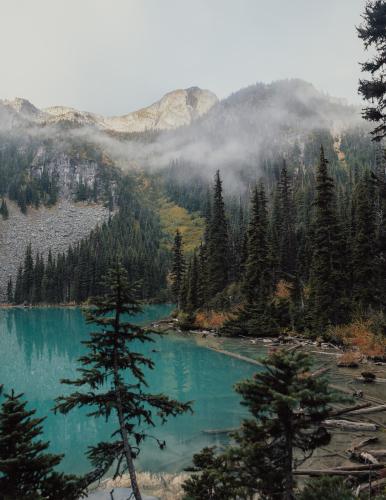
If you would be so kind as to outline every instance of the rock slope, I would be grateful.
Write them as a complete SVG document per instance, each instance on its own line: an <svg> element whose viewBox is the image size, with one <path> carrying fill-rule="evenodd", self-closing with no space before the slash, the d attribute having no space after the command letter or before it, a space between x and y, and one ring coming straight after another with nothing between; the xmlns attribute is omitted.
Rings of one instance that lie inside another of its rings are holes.
<svg viewBox="0 0 386 500"><path fill-rule="evenodd" d="M109 215L108 209L100 205L83 203L76 203L67 199L63 199L53 207L29 208L26 216L21 212L15 203L7 200L9 211L9 218L5 220L0 219L0 302L6 301L6 284L10 276L15 283L18 267L23 261L27 245L31 243L34 257L37 251L46 257L50 248L54 255L66 251L69 245L75 243L89 234L91 230L108 219Z"/></svg>

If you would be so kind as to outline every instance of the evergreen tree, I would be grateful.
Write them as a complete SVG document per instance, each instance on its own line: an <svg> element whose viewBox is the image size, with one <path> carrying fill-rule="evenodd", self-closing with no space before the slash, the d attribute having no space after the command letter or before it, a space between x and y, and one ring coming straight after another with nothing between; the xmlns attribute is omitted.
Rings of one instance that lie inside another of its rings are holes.
<svg viewBox="0 0 386 500"><path fill-rule="evenodd" d="M386 63L386 4L384 0L373 0L367 2L363 16L363 22L357 30L359 38L363 41L365 49L375 49L375 53L373 57L362 65L362 71L371 74L371 80L360 80L359 85L359 92L364 98L373 104L363 110L363 115L365 119L378 124L372 132L374 140L381 141L386 135L386 116L384 102L386 92L384 66Z"/></svg>
<svg viewBox="0 0 386 500"><path fill-rule="evenodd" d="M32 301L32 293L34 281L34 264L32 254L32 248L31 243L29 243L26 250L24 261L22 290L23 300L29 303L33 302Z"/></svg>
<svg viewBox="0 0 386 500"><path fill-rule="evenodd" d="M172 249L173 259L173 263L171 273L171 280L172 284L171 289L172 289L173 297L177 305L177 308L180 309L181 305L181 294L184 274L185 272L185 262L182 245L183 245L182 236L178 228L176 231L173 248Z"/></svg>
<svg viewBox="0 0 386 500"><path fill-rule="evenodd" d="M222 329L223 333L233 335L245 334L250 335L262 335L269 336L277 333L277 327L274 321L271 300L273 275L268 238L268 226L265 191L262 184L259 189L255 187L252 197L247 240L247 256L243 286L245 301L235 318L227 322Z"/></svg>
<svg viewBox="0 0 386 500"><path fill-rule="evenodd" d="M328 161L325 157L323 147L321 147L320 161L317 174L313 247L311 274L310 308L312 319L312 326L315 332L323 332L329 324L336 324L343 321L347 318L346 310L347 306L344 300L345 283L344 266L344 250L342 242L340 228L337 217L334 193L334 183L328 172Z"/></svg>
<svg viewBox="0 0 386 500"><path fill-rule="evenodd" d="M355 212L355 231L353 245L353 298L356 306L360 311L364 312L368 311L368 308L377 305L379 299L377 287L376 264L376 247L375 243L376 239L374 206L374 187L367 174L359 183L354 194Z"/></svg>
<svg viewBox="0 0 386 500"><path fill-rule="evenodd" d="M0 213L2 217L4 220L8 219L9 215L8 207L6 202L4 198L3 197L0 208Z"/></svg>
<svg viewBox="0 0 386 500"><path fill-rule="evenodd" d="M295 220L294 208L292 200L290 181L286 164L284 161L283 167L281 171L279 184L280 222L279 253L279 263L281 273L284 278L293 277L296 269L296 249Z"/></svg>
<svg viewBox="0 0 386 500"><path fill-rule="evenodd" d="M187 297L187 309L193 311L197 309L199 305L198 284L198 271L199 273L198 265L198 261L197 256L195 251L191 260L189 281L189 285Z"/></svg>
<svg viewBox="0 0 386 500"><path fill-rule="evenodd" d="M226 220L224 203L222 191L222 183L219 171L216 171L210 222L208 230L207 257L208 281L208 290L211 297L213 297L218 293L223 291L228 282L228 229Z"/></svg>
<svg viewBox="0 0 386 500"><path fill-rule="evenodd" d="M76 392L66 397L57 398L56 410L66 414L76 407L91 406L91 416L101 416L107 419L114 413L118 418L119 428L113 435L120 437L113 442L102 442L90 449L89 456L93 464L104 474L115 461L117 465L117 474L127 469L130 476L133 493L136 500L141 500L141 495L137 483L134 460L139 455L141 442L149 435L145 429L155 426L153 414L155 409L163 424L170 415L175 416L190 410L190 403L180 403L162 394L150 394L145 391L146 381L143 369L154 369L154 362L131 347L133 342L150 342L155 341L150 333L124 319L124 315L130 316L142 310L135 296L135 290L129 284L125 269L118 261L108 272L105 283L106 296L94 300L94 306L87 316L88 323L96 324L100 329L91 334L91 339L84 342L89 352L79 360L82 366L79 370L81 377L77 380L62 380L63 383L80 387L84 386L89 388L89 392ZM166 444L157 440L162 449ZM126 382L128 373L130 378Z"/></svg>
<svg viewBox="0 0 386 500"><path fill-rule="evenodd" d="M11 305L14 301L13 284L12 277L10 277L7 284L7 302Z"/></svg>
<svg viewBox="0 0 386 500"><path fill-rule="evenodd" d="M247 407L252 417L244 421L240 431L234 435L235 443L215 458L212 451L205 450L195 457L196 470L200 471L201 475L195 475L183 485L192 500L196 500L206 497L201 493L211 487L214 499L221 498L223 484L229 485L229 496L225 493L224 499L249 498L257 493L266 500L293 500L295 485L293 471L297 463L310 456L317 447L328 444L330 437L322 423L331 410L330 404L336 397L329 391L327 382L324 378L310 376L311 359L307 354L295 351L275 350L263 362L264 370L255 374L253 378L242 382L236 385L236 390L242 397L242 404ZM242 493L236 490L242 486Z"/></svg>
<svg viewBox="0 0 386 500"><path fill-rule="evenodd" d="M16 395L12 390L10 394L6 394L0 410L0 486L1 498L5 500L53 500L57 498L62 498L67 500L78 499L83 489L83 484L80 478L60 474L54 471L54 467L61 463L62 456L45 453L50 443L39 441L38 437L42 434L42 423L45 419L35 417L35 410L27 410L26 402L21 400L22 395Z"/></svg>

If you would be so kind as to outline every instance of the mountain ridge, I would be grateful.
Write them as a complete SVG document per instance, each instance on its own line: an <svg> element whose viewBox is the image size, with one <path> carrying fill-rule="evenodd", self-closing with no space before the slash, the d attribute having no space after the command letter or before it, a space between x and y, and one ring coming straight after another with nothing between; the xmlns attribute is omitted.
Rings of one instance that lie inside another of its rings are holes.
<svg viewBox="0 0 386 500"><path fill-rule="evenodd" d="M128 133L137 132L143 132L147 130L168 130L191 124L194 120L208 112L218 101L217 96L211 91L197 87L191 87L186 89L179 89L166 93L161 99L146 107L119 116L106 116L86 111L81 111L71 107L61 106L55 106L39 109L26 99L18 97L12 100L0 100L0 106L14 118L13 124L24 120L41 125L54 125L64 123L69 123L75 126L91 126L101 130Z"/></svg>

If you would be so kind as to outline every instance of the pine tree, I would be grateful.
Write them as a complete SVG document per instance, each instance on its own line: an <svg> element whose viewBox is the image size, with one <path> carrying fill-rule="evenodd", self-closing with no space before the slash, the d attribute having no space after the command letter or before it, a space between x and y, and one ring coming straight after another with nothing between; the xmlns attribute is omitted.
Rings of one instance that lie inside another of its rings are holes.
<svg viewBox="0 0 386 500"><path fill-rule="evenodd" d="M177 305L177 309L181 309L181 294L184 274L185 272L185 261L183 253L183 243L182 236L178 228L176 231L173 248L172 249L173 258L173 262L171 274L171 280L172 284L171 287L174 299Z"/></svg>
<svg viewBox="0 0 386 500"><path fill-rule="evenodd" d="M191 311L195 311L199 305L198 284L199 286L198 279L198 275L199 269L197 256L195 251L191 260L189 281L187 299L187 309Z"/></svg>
<svg viewBox="0 0 386 500"><path fill-rule="evenodd" d="M223 333L229 335L238 335L242 334L271 336L277 333L277 326L274 321L271 301L273 274L268 238L268 226L265 191L262 184L259 189L255 187L252 195L250 215L247 238L247 258L245 266L245 273L243 283L243 291L245 298L245 302L241 307L235 318L227 322L222 329Z"/></svg>
<svg viewBox="0 0 386 500"><path fill-rule="evenodd" d="M317 174L313 247L310 286L310 308L312 319L312 326L315 332L322 333L329 324L336 324L345 320L347 316L344 292L345 292L344 257L340 228L337 216L335 204L334 183L328 172L328 161L325 157L323 147L321 147L320 161Z"/></svg>
<svg viewBox="0 0 386 500"><path fill-rule="evenodd" d="M228 230L222 191L222 183L219 171L216 171L212 206L211 211L211 216L208 231L207 256L208 282L208 290L212 298L218 293L223 291L228 282Z"/></svg>
<svg viewBox="0 0 386 500"><path fill-rule="evenodd" d="M0 486L1 498L5 500L52 500L56 498L62 498L67 500L78 499L83 489L83 483L80 478L60 474L54 471L54 467L61 463L62 456L46 453L49 443L37 440L42 433L42 423L45 419L35 417L35 410L27 410L26 402L21 400L23 394L17 395L12 390L10 394L6 394L0 410Z"/></svg>
<svg viewBox="0 0 386 500"><path fill-rule="evenodd" d="M376 306L379 300L379 291L377 290L376 261L376 246L374 243L376 240L375 221L374 204L374 187L367 174L359 183L354 194L355 212L355 231L353 245L353 299L356 306L362 312L366 312L369 307Z"/></svg>
<svg viewBox="0 0 386 500"><path fill-rule="evenodd" d="M223 484L229 485L230 496L223 496L230 499L238 498L238 487L241 498L250 498L257 493L266 500L293 500L294 496L295 481L293 471L297 463L310 456L316 448L329 442L330 436L323 426L323 421L328 415L331 409L330 405L337 397L329 391L327 379L310 376L311 358L305 353L294 351L276 350L263 360L264 369L254 375L252 379L246 380L236 385L236 390L242 397L242 404L248 408L252 418L244 420L241 429L233 436L236 444L232 445L217 457L205 450L195 457L196 470L201 471L201 476L194 476L183 486L193 500L197 500L205 496L198 496L209 485L215 494L213 498L221 498Z"/></svg>
<svg viewBox="0 0 386 500"><path fill-rule="evenodd" d="M8 207L6 202L4 198L3 197L0 208L0 213L2 217L4 220L8 219L9 215Z"/></svg>
<svg viewBox="0 0 386 500"><path fill-rule="evenodd" d="M367 2L363 16L363 23L357 29L359 38L363 41L365 49L375 49L375 54L371 59L361 65L363 72L371 73L371 80L360 80L359 85L359 92L364 98L373 104L363 110L363 117L367 120L374 122L379 123L372 132L374 140L381 141L386 135L386 116L384 102L386 91L386 87L384 79L384 66L386 63L386 4L384 0L373 0ZM373 105L375 99L376 104Z"/></svg>
<svg viewBox="0 0 386 500"><path fill-rule="evenodd" d="M15 304L21 304L23 301L23 267L19 266L15 285L14 300Z"/></svg>
<svg viewBox="0 0 386 500"><path fill-rule="evenodd" d="M291 187L286 164L285 161L281 171L278 189L279 193L280 213L280 226L279 249L279 265L281 273L284 278L293 277L296 269L296 249L295 220L294 208L291 195Z"/></svg>
<svg viewBox="0 0 386 500"><path fill-rule="evenodd" d="M115 461L117 465L117 473L127 469L130 476L133 493L136 500L140 500L141 496L137 482L134 461L140 451L140 445L149 434L144 428L155 427L153 413L155 409L163 424L169 416L175 416L190 410L190 403L180 403L162 394L150 394L145 391L146 381L143 368L154 369L154 362L131 348L133 342L154 342L151 333L125 320L123 316L138 313L141 309L135 297L135 289L129 285L126 271L118 261L108 273L105 282L106 296L93 300L94 306L87 316L88 322L98 325L99 330L91 333L91 340L84 342L89 352L79 360L82 366L79 370L81 377L77 380L62 380L63 383L80 387L84 386L89 388L89 392L76 392L66 397L57 398L56 411L67 413L76 407L91 406L90 416L101 416L108 420L113 412L117 416L119 427L116 434L119 438L113 442L102 442L90 449L89 456L93 464L104 474ZM130 374L130 382L125 382L124 375ZM162 449L166 444L157 440Z"/></svg>
<svg viewBox="0 0 386 500"><path fill-rule="evenodd" d="M7 302L10 304L14 303L13 283L12 278L13 277L10 277L7 284Z"/></svg>
<svg viewBox="0 0 386 500"><path fill-rule="evenodd" d="M23 299L29 303L33 302L32 301L32 293L34 281L34 264L32 254L32 247L30 242L27 247L24 260L22 290L23 288Z"/></svg>

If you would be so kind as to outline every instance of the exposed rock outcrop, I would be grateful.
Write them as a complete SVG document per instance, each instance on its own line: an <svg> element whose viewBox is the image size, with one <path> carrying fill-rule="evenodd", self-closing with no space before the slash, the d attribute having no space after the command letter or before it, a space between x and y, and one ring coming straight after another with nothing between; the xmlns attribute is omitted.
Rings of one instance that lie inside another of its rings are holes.
<svg viewBox="0 0 386 500"><path fill-rule="evenodd" d="M5 220L0 219L0 301L4 302L6 298L6 285L10 276L15 280L19 265L22 263L27 245L31 243L34 256L38 252L47 255L50 248L54 255L66 251L69 245L74 243L87 236L93 228L107 220L109 216L108 209L99 204L76 203L68 199L63 199L53 207L29 208L26 216L21 212L15 203L7 201L9 212L9 218Z"/></svg>

